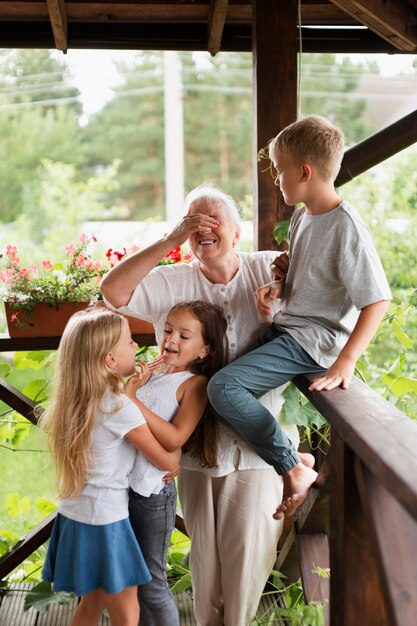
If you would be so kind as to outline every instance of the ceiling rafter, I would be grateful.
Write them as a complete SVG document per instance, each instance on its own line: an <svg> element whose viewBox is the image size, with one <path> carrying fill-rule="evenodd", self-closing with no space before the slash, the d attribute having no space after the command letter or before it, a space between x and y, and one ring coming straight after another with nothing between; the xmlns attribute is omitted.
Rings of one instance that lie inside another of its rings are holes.
<svg viewBox="0 0 417 626"><path fill-rule="evenodd" d="M51 24L56 48L66 53L68 49L68 25L65 0L46 0Z"/></svg>
<svg viewBox="0 0 417 626"><path fill-rule="evenodd" d="M208 50L213 57L221 49L221 43L225 22L228 6L228 0L210 0L208 24Z"/></svg>
<svg viewBox="0 0 417 626"><path fill-rule="evenodd" d="M404 0L330 0L333 4L355 18L359 22L366 26L400 50L404 52L417 52L417 10Z"/></svg>

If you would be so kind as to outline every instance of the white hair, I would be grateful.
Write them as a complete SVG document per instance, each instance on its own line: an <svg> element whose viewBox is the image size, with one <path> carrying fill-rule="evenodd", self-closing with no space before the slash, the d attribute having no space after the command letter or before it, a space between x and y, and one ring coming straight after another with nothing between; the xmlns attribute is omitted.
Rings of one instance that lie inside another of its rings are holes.
<svg viewBox="0 0 417 626"><path fill-rule="evenodd" d="M202 184L189 192L184 201L184 214L187 214L194 203L202 200L206 201L209 208L216 208L221 207L231 220L236 229L240 232L241 228L240 212L235 202L232 197L213 185L207 184Z"/></svg>

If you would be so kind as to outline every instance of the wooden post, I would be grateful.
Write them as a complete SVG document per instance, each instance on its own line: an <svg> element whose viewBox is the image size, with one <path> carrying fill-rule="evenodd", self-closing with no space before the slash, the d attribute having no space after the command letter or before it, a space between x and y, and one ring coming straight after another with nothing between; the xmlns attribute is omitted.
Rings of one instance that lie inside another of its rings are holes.
<svg viewBox="0 0 417 626"><path fill-rule="evenodd" d="M386 610L380 579L370 537L370 530L366 522L356 482L354 465L355 455L333 429L331 437L330 462L330 560L331 565L330 586L330 622L332 626L392 626Z"/></svg>
<svg viewBox="0 0 417 626"><path fill-rule="evenodd" d="M277 220L288 219L288 209L274 184L273 178L268 171L269 160L258 161L258 152L267 146L268 141L287 125L297 119L297 40L298 0L253 0L252 44L253 58L253 109L254 113L253 134L253 161L254 165L253 184L255 227L255 249L271 249L275 247L272 232Z"/></svg>

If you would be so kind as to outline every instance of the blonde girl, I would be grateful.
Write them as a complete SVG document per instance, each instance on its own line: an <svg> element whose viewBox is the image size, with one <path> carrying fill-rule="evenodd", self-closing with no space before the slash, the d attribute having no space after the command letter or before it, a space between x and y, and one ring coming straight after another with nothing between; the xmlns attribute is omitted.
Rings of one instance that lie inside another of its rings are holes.
<svg viewBox="0 0 417 626"><path fill-rule="evenodd" d="M52 400L41 421L48 433L57 475L60 501L43 571L44 579L53 583L54 589L75 592L81 599L70 626L96 626L104 607L108 610L112 626L137 626L140 613L136 586L148 582L151 578L128 518L128 476L134 463L136 447L156 466L172 472L178 466L180 450L167 451L151 433L136 401L124 394L123 378L134 374L137 345L132 339L125 317L102 307L78 313L71 318L63 334L58 352L56 376Z"/></svg>

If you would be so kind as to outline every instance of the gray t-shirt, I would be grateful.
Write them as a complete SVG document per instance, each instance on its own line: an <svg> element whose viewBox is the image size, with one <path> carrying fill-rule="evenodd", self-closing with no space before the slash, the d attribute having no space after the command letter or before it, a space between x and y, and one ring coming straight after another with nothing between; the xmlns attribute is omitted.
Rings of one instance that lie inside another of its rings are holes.
<svg viewBox="0 0 417 626"><path fill-rule="evenodd" d="M273 322L287 331L319 365L327 368L334 362L346 342L358 319L359 311L368 305L383 300L391 300L391 294L381 262L372 240L369 229L355 209L343 200L338 207L327 213L319 215L309 215L304 207L295 210L290 223L290 264L280 309L273 317Z"/></svg>

